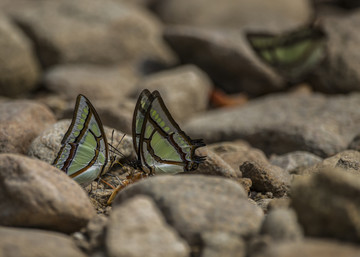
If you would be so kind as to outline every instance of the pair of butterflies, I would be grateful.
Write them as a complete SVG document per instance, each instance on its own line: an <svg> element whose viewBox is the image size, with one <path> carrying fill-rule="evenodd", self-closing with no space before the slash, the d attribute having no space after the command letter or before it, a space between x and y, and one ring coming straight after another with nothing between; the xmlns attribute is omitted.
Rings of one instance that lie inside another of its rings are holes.
<svg viewBox="0 0 360 257"><path fill-rule="evenodd" d="M165 105L158 91L150 92L146 89L141 92L137 102L133 117L132 129L133 145L137 155L137 159L133 168L138 168L148 174L152 174L167 173L172 174L184 171L191 171L197 169L199 163L203 162L205 157L195 155L195 150L199 147L205 146L202 140L193 140L185 134L174 120ZM109 145L100 118L95 109L88 99L82 95L78 95L71 124L61 142L62 146L56 158L52 164L63 171L84 187L89 184L94 180L105 173L112 167L115 162L115 156L109 157Z"/></svg>
<svg viewBox="0 0 360 257"><path fill-rule="evenodd" d="M247 39L253 49L260 59L272 67L288 80L289 82L294 83L302 82L326 57L326 34L317 25L313 24L312 25L300 28L283 34L277 35L265 33L256 33L250 32L246 34Z"/></svg>

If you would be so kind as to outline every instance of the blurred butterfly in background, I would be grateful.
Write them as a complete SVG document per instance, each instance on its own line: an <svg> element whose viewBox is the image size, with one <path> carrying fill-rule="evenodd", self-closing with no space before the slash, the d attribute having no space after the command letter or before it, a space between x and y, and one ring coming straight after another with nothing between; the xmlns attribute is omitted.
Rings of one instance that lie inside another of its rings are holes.
<svg viewBox="0 0 360 257"><path fill-rule="evenodd" d="M246 36L249 43L261 60L271 66L283 76L293 83L301 82L326 58L326 35L322 30L314 25L312 25L293 31L278 35L266 33L256 33L248 32Z"/></svg>
<svg viewBox="0 0 360 257"><path fill-rule="evenodd" d="M133 143L137 156L136 166L148 174L172 174L185 171L192 171L198 168L198 165L205 160L205 156L199 156L195 155L195 150L200 147L206 146L202 139L193 140L182 131L179 126L172 117L164 103L158 90L151 93L146 89L141 92L136 105L133 116L132 131Z"/></svg>
<svg viewBox="0 0 360 257"><path fill-rule="evenodd" d="M105 173L111 168L115 161L115 156L109 157L109 147L102 123L94 107L86 97L80 94L77 98L72 120L71 124L61 142L62 146L56 158L53 163L54 166L62 170L82 186L86 186L94 180Z"/></svg>

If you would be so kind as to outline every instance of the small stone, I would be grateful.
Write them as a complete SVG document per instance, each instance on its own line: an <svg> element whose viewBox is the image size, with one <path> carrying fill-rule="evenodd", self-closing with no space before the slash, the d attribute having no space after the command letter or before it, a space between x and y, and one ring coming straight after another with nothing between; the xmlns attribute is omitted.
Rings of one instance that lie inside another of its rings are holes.
<svg viewBox="0 0 360 257"><path fill-rule="evenodd" d="M303 227L306 235L322 237L330 237L353 242L360 242L360 175L348 172L339 168L328 168L322 170L309 176L298 177L293 183L291 192L292 204L297 214L299 221Z"/></svg>
<svg viewBox="0 0 360 257"><path fill-rule="evenodd" d="M360 256L360 247L355 246L353 245L343 244L337 241L324 240L314 239L307 239L303 241L288 242L288 241L280 243L275 244L273 243L269 244L269 247L263 249L256 254L250 255L253 257L286 257L290 256L295 257L337 257L341 256L352 257L356 257Z"/></svg>
<svg viewBox="0 0 360 257"><path fill-rule="evenodd" d="M216 257L220 256L225 257L246 257L246 247L244 242L241 238L235 237L233 235L222 232L206 232L202 234L202 239L204 247L201 252L201 257Z"/></svg>
<svg viewBox="0 0 360 257"><path fill-rule="evenodd" d="M0 225L28 227L34 227L55 230L67 233L74 232L85 226L90 219L94 217L95 212L86 194L78 184L67 176L65 173L42 161L15 154L0 154L0 209L5 211L0 212Z"/></svg>
<svg viewBox="0 0 360 257"><path fill-rule="evenodd" d="M13 257L17 256L26 257L40 257L44 256L51 257L87 257L80 249L79 250L69 236L59 233L41 230L33 229L12 228L0 227L0 242L1 256Z"/></svg>
<svg viewBox="0 0 360 257"><path fill-rule="evenodd" d="M276 156L272 156L269 161L273 165L274 165L278 166L282 168L286 171L290 173L297 170L303 169L307 167L312 166L322 161L322 158L311 153L303 151L294 151L296 152L292 152L282 155Z"/></svg>
<svg viewBox="0 0 360 257"><path fill-rule="evenodd" d="M142 256L153 257L185 257L189 256L189 248L186 243L166 222L163 216L154 203L149 197L143 196L138 196L130 199L118 206L114 207L108 222L106 238L106 246L109 257L123 256L144 257Z"/></svg>
<svg viewBox="0 0 360 257"><path fill-rule="evenodd" d="M46 106L32 101L24 100L16 100L14 101L4 102L0 103L0 153L20 153L24 154L27 152L32 140L38 135L47 127L56 122L54 115Z"/></svg>
<svg viewBox="0 0 360 257"><path fill-rule="evenodd" d="M262 192L272 192L276 196L282 196L288 193L291 179L290 175L279 167L271 165L267 163L245 162L239 167L242 172L244 177L249 177L252 181L252 188L257 191Z"/></svg>
<svg viewBox="0 0 360 257"><path fill-rule="evenodd" d="M302 229L297 221L296 213L290 209L276 209L269 212L265 219L264 219L260 233L270 235L273 240L280 241L293 241L302 239L303 237Z"/></svg>
<svg viewBox="0 0 360 257"><path fill-rule="evenodd" d="M239 170L239 166L246 161L262 161L267 162L267 158L265 154L261 150L251 147L247 142L240 140L233 142L222 142L208 145L207 147L218 155L226 162L235 170Z"/></svg>
<svg viewBox="0 0 360 257"><path fill-rule="evenodd" d="M331 168L330 169L337 167L341 168L346 171L349 172L360 175L360 153L359 151L351 150L347 150L338 153L335 155L325 159L321 162L312 166L302 170L299 174L300 175L305 175L312 174L318 172L319 172L319 170Z"/></svg>
<svg viewBox="0 0 360 257"><path fill-rule="evenodd" d="M208 175L221 176L229 178L235 178L233 179L241 178L242 176L241 172L237 169L238 170L235 170L219 156L210 150L206 147L202 147L202 148L197 149L196 154L200 156L206 156L206 160L202 163L199 165L198 169L195 170L190 172L186 172L186 174L199 174Z"/></svg>

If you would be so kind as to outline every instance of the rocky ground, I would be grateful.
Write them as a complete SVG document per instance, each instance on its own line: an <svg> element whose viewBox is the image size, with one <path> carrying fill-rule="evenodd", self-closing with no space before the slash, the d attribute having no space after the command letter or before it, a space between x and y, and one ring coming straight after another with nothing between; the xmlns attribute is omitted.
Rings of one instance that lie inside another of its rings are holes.
<svg viewBox="0 0 360 257"><path fill-rule="evenodd" d="M156 257L281 257L285 256L318 257L360 256L360 54L360 10L350 1L290 0L226 0L221 2L213 0L132 0L63 0L0 0L0 256L93 257L139 256ZM136 158L133 148L131 134L132 115L138 94L144 88L160 91L170 111L181 126L192 138L203 138L208 146L198 149L199 154L208 156L206 161L193 173L147 177L125 165L126 161ZM113 145L126 135L117 148L128 158L102 178L119 191L112 203L107 202L115 190L105 183L95 181L84 189L65 174L51 165L60 147L60 142L70 123L76 97L80 93L86 95L97 109L109 141L114 130ZM314 70L311 79L305 83L290 86L285 78L259 59L246 41L245 32L250 30L280 32L299 27L309 22L316 15L327 35L327 59ZM219 96L213 92L225 92L220 105L233 105L219 109Z"/></svg>

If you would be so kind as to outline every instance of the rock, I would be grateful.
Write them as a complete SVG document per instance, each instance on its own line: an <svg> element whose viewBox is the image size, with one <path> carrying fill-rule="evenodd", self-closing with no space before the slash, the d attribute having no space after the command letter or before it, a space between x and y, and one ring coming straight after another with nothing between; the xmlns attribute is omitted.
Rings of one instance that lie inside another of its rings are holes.
<svg viewBox="0 0 360 257"><path fill-rule="evenodd" d="M55 93L58 96L63 95L68 99L75 100L78 94L82 94L91 99L111 101L117 102L129 95L136 83L135 78L129 71L122 70L121 68L116 66L112 67L106 67L95 65L78 65L75 64L71 65L62 65L56 66L50 69L45 73L43 81L44 87Z"/></svg>
<svg viewBox="0 0 360 257"><path fill-rule="evenodd" d="M121 191L112 206L117 206L126 200L138 194L150 196L160 210L163 214L167 222L176 229L181 236L194 248L201 248L202 244L199 238L206 232L226 233L230 234L234 237L247 237L255 234L258 230L263 217L263 212L256 206L248 202L246 194L243 188L238 184L232 180L223 178L197 175L184 175L168 176L164 175L149 178L141 181L128 187Z"/></svg>
<svg viewBox="0 0 360 257"><path fill-rule="evenodd" d="M290 209L276 209L270 212L265 218L262 225L260 233L270 235L273 240L278 241L293 241L302 239L303 233L301 228L297 221L296 215L294 211Z"/></svg>
<svg viewBox="0 0 360 257"><path fill-rule="evenodd" d="M360 248L356 246L352 245L342 244L336 241L313 239L307 239L303 241L290 242L286 242L275 244L271 244L269 248L265 248L265 251L262 251L257 254L251 255L251 257L285 257L289 256L296 257L337 257L342 256L351 257L355 257L360 255Z"/></svg>
<svg viewBox="0 0 360 257"><path fill-rule="evenodd" d="M218 155L226 162L235 170L239 170L239 166L246 161L259 161L266 162L268 161L265 155L261 150L251 147L247 142L239 140L235 142L222 142L208 145L207 148L214 152Z"/></svg>
<svg viewBox="0 0 360 257"><path fill-rule="evenodd" d="M359 10L355 11L346 15L330 15L322 17L322 25L327 35L327 61L316 70L314 81L312 84L316 90L328 93L347 93L360 90L360 56L352 54L358 50L357 47L360 43L360 38L359 33L360 29L357 25L360 21L359 15L360 11Z"/></svg>
<svg viewBox="0 0 360 257"><path fill-rule="evenodd" d="M128 67L146 64L152 62L167 65L174 64L175 58L172 53L161 40L161 25L157 19L144 9L124 3L112 1L105 1L99 2L95 0L90 1L86 0L78 1L65 0L67 1L46 1L21 10L12 14L14 19L36 44L39 56L43 66L48 67L56 64L75 63L84 63L104 65L120 64Z"/></svg>
<svg viewBox="0 0 360 257"><path fill-rule="evenodd" d="M305 169L298 173L296 174L303 175L307 175L312 174L318 172L323 169L325 169L339 167L343 169L348 172L354 173L360 175L360 152L352 150L347 150L342 152L341 152L331 157L325 159L321 162Z"/></svg>
<svg viewBox="0 0 360 257"><path fill-rule="evenodd" d="M272 192L276 196L282 196L288 193L290 185L291 178L289 174L285 171L279 167L271 165L267 163L253 162L244 162L240 167L240 171L242 171L244 177L250 178L252 182L252 188L256 191L264 192L264 193L268 192Z"/></svg>
<svg viewBox="0 0 360 257"><path fill-rule="evenodd" d="M256 206L258 206L262 209L265 214L269 213L268 212L269 205L273 199L267 198L262 198L264 199L260 199L254 202L258 205Z"/></svg>
<svg viewBox="0 0 360 257"><path fill-rule="evenodd" d="M189 256L189 247L184 241L166 222L163 216L154 203L149 197L143 196L138 196L128 200L120 205L115 207L111 213L107 228L106 241L107 250L109 257L122 256L132 256L165 257L185 257Z"/></svg>
<svg viewBox="0 0 360 257"><path fill-rule="evenodd" d="M269 24L280 27L295 26L308 22L312 16L312 11L310 2L305 0L299 1L295 1L277 0L270 3L262 0L243 0L239 1L233 0L229 0L223 1L220 5L218 1L201 0L194 1L188 0L183 1L169 0L167 1L158 1L153 7L154 10L165 23L176 24L184 24L194 26L202 26L211 27L230 28L237 29L247 24L262 26L263 27Z"/></svg>
<svg viewBox="0 0 360 257"><path fill-rule="evenodd" d="M272 165L275 165L280 167L286 171L290 173L292 173L292 171L297 170L303 169L321 162L322 158L311 153L303 151L294 151L296 152L292 152L285 154L277 156L272 156L269 160Z"/></svg>
<svg viewBox="0 0 360 257"><path fill-rule="evenodd" d="M242 173L238 169L234 170L231 166L215 153L205 147L196 150L196 154L200 156L206 156L206 157L205 161L201 164L199 165L198 169L194 170L195 171L186 172L186 174L199 174L208 175L221 176L229 178L237 179L242 177Z"/></svg>
<svg viewBox="0 0 360 257"><path fill-rule="evenodd" d="M200 113L206 110L208 104L208 100L212 83L205 73L195 66L187 65L188 66L183 66L173 69L153 74L144 78L139 84L139 94L141 90L146 88L151 91L158 90L161 94L166 105L174 119L178 122L180 122L188 119L196 113Z"/></svg>
<svg viewBox="0 0 360 257"><path fill-rule="evenodd" d="M53 257L85 257L86 255L80 251L70 237L63 234L52 232L34 229L8 228L0 227L0 242L1 256L6 256L10 257L14 256L29 257L38 257L42 256Z"/></svg>
<svg viewBox="0 0 360 257"><path fill-rule="evenodd" d="M64 173L44 162L19 155L13 154L0 154L0 208L7 211L0 212L0 225L28 227L34 227L55 230L67 233L74 232L85 226L90 219L94 217L95 213L87 195L77 183L71 179Z"/></svg>
<svg viewBox="0 0 360 257"><path fill-rule="evenodd" d="M345 149L358 132L360 117L360 93L354 93L349 95L325 96L319 94L305 95L274 94L251 101L245 106L236 108L215 110L194 117L182 127L193 138L202 137L206 143L225 141L231 141L237 139L243 139L247 141L254 147L260 148L267 154L282 154L299 150L307 151L322 157L331 156Z"/></svg>
<svg viewBox="0 0 360 257"><path fill-rule="evenodd" d="M87 226L80 231L76 232L72 235L73 239L78 247L82 249L85 252L92 256L97 256L96 253L103 254L105 247L105 235L106 225L108 220L107 216L97 213L95 217L88 222Z"/></svg>
<svg viewBox="0 0 360 257"><path fill-rule="evenodd" d="M26 100L13 100L15 101L4 102L0 103L0 153L26 153L32 140L46 128L55 122L55 117L47 107L32 101Z"/></svg>
<svg viewBox="0 0 360 257"><path fill-rule="evenodd" d="M2 60L0 63L0 95L11 97L15 97L29 92L30 91L35 89L38 85L37 85L39 74L39 65L32 48L32 44L24 34L4 16L0 14L0 60Z"/></svg>
<svg viewBox="0 0 360 257"><path fill-rule="evenodd" d="M177 54L183 63L191 63L198 66L207 73L212 80L216 82L216 86L228 93L233 93L244 92L252 96L256 96L271 92L278 91L286 87L285 80L269 67L256 57L256 55L250 47L244 36L244 31L234 30L223 30L204 28L181 26L168 26L164 32L164 38Z"/></svg>
<svg viewBox="0 0 360 257"><path fill-rule="evenodd" d="M303 227L306 235L311 236L331 237L352 242L360 242L360 223L359 219L360 215L360 178L359 174L348 173L341 169L328 168L310 176L302 177L297 178L293 184L291 192L292 204L297 214L300 223Z"/></svg>
<svg viewBox="0 0 360 257"><path fill-rule="evenodd" d="M350 143L348 147L350 149L357 150L355 151L360 151L360 134L359 134L357 135L356 135Z"/></svg>
<svg viewBox="0 0 360 257"><path fill-rule="evenodd" d="M61 146L61 141L69 126L70 126L71 120L61 120L41 133L38 137L34 139L29 148L28 155L39 159L50 164L52 163L56 157ZM124 156L134 156L135 155L134 151L132 147L132 138L126 135L118 146L117 145L120 141L124 134L116 130L114 132L113 142L111 143L112 134L113 129L106 127L104 127L108 143L110 143L118 149ZM117 156L122 158L123 156Z"/></svg>
<svg viewBox="0 0 360 257"><path fill-rule="evenodd" d="M218 232L204 232L201 239L203 242L204 247L201 253L201 257L215 257L219 256L226 257L246 257L246 248L245 244L243 240L226 233L222 232L216 233Z"/></svg>

